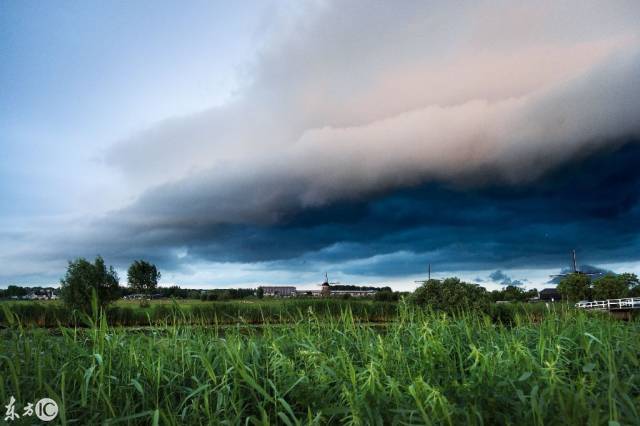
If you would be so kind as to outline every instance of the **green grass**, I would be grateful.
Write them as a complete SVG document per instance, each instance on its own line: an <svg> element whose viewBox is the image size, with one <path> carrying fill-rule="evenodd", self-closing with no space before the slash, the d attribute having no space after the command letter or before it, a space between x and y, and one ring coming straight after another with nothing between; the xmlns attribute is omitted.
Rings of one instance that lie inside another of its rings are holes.
<svg viewBox="0 0 640 426"><path fill-rule="evenodd" d="M203 302L196 300L172 301L153 301L149 307L143 309L138 301L119 301L108 308L106 312L107 321L110 325L139 326L160 325L169 321L200 325L209 324L233 324L237 323L258 324L265 322L289 322L305 317L309 309L322 317L338 317L342 311L349 308L355 318L362 322L377 322L393 320L397 312L397 303L352 299L348 300L334 299L270 299L257 300L248 300L212 302ZM81 317L57 301L34 302L28 301L0 302L0 326L8 324L6 308L24 325L32 325L44 327L70 326L83 324Z"/></svg>
<svg viewBox="0 0 640 426"><path fill-rule="evenodd" d="M127 424L439 424L590 425L640 424L640 321L624 322L571 310L558 310L543 317L517 314L509 326L494 323L490 317L477 314L462 315L456 318L411 309L401 304L396 320L383 327L357 323L348 307L338 318L317 315L313 308L290 325L193 327L178 321L138 331L108 326L104 315L89 328L60 328L56 329L26 328L15 322L0 335L0 401L7 401L12 394L19 403L49 396L59 402L61 422L80 424L118 423Z"/></svg>

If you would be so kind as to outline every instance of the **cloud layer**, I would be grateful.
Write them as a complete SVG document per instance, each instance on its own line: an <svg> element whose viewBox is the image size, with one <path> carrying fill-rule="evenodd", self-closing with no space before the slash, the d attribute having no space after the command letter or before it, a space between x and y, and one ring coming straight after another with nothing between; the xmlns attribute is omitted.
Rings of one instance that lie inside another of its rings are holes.
<svg viewBox="0 0 640 426"><path fill-rule="evenodd" d="M174 119L118 144L108 153L108 161L126 176L140 199L128 212L143 211L159 222L193 220L217 223L276 223L289 212L434 181L481 184L487 180L514 184L533 180L559 164L640 132L640 61L637 29L629 26L628 15L639 12L637 6L605 8L595 4L571 18L562 15L567 8L552 3L529 7L487 4L454 8L445 3L404 3L400 6L353 3L328 4L314 9L285 34L277 34L254 66L252 82L231 104L193 116Z"/></svg>
<svg viewBox="0 0 640 426"><path fill-rule="evenodd" d="M180 269L195 261L273 262L271 266L294 269L310 263L343 262L344 271L354 274L390 276L423 271L426 258L464 269L493 265L523 265L531 252L540 253L536 261L545 265L571 245L582 245L603 261L621 255L629 261L639 254L630 231L638 222L638 174L628 158L640 158L637 146L640 135L640 4L636 2L540 2L530 5L493 1L456 4L449 2L352 2L311 3L266 38L262 52L247 69L248 80L232 101L201 113L167 120L114 145L103 158L129 189L118 209L60 225L58 234L50 232L41 257L46 260L100 252L123 263L139 255L155 259L168 268ZM584 234L601 225L608 242ZM626 242L634 248L622 253L618 245ZM607 191L609 182L619 183L620 187Z"/></svg>

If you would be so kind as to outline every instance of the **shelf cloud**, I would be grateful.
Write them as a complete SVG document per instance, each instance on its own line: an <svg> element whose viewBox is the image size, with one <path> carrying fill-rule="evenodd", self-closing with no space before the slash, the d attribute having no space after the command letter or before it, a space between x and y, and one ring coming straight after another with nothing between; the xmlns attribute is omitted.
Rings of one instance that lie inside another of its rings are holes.
<svg viewBox="0 0 640 426"><path fill-rule="evenodd" d="M528 6L486 3L453 8L449 3L405 2L398 6L354 2L318 5L285 33L274 35L254 65L252 79L230 104L191 116L169 120L114 146L107 155L108 162L123 174L140 198L126 213L142 213L159 221L196 220L212 223L274 223L293 211L434 181L463 185L490 183L516 184L534 180L553 167L640 133L640 55L638 35L622 5L617 9L595 4L571 18L563 15L567 6L549 3Z"/></svg>
<svg viewBox="0 0 640 426"><path fill-rule="evenodd" d="M257 34L260 46L252 60L241 68L241 84L228 101L199 112L168 118L114 143L96 155L126 192L112 210L59 222L36 235L33 226L0 238L0 259L13 262L18 255L8 253L10 244L38 254L43 270L61 259L100 253L121 265L142 255L173 271L187 271L194 262L264 262L281 271L335 264L356 276L396 276L423 271L426 259L454 268L486 271L526 265L537 252L536 265L551 265L572 245L592 250L592 262L640 258L638 186L640 180L633 161L640 158L640 4L636 1L544 1L531 4L497 1L466 2L424 1L381 2L359 1L317 1L281 13L275 24ZM34 266L14 262L12 277Z"/></svg>

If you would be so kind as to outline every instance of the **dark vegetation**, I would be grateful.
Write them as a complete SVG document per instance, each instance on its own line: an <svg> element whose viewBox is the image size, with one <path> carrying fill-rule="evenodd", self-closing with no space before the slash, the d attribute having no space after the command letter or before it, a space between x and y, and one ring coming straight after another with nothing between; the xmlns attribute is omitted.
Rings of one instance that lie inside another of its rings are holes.
<svg viewBox="0 0 640 426"><path fill-rule="evenodd" d="M640 297L640 282L638 278L635 274L625 273L616 275L614 274L608 274L593 281L589 275L578 273L574 273L563 278L559 283L557 287L558 292L567 300L574 302L584 300L600 300L631 297Z"/></svg>
<svg viewBox="0 0 640 426"><path fill-rule="evenodd" d="M61 281L60 295L66 306L83 312L88 312L96 307L92 307L92 303L97 303L100 307L104 307L119 298L118 289L119 288L117 272L111 267L107 268L105 263L101 256L97 256L93 264L82 258L69 262L68 268L65 276Z"/></svg>
<svg viewBox="0 0 640 426"><path fill-rule="evenodd" d="M251 289L216 289L201 291L199 299L205 301L219 301L236 300L249 298L255 295L256 293L263 292L262 287L257 290Z"/></svg>
<svg viewBox="0 0 640 426"><path fill-rule="evenodd" d="M489 292L489 296L492 302L504 301L515 302L527 302L537 297L538 295L538 290L534 288L527 290L519 286L513 285L506 285L502 289Z"/></svg>

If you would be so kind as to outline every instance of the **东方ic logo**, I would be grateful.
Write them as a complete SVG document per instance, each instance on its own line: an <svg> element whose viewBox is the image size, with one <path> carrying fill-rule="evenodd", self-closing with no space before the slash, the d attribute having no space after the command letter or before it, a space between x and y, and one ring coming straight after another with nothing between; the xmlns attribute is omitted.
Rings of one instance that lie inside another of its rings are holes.
<svg viewBox="0 0 640 426"><path fill-rule="evenodd" d="M24 406L22 415L16 413L16 401L14 396L10 396L9 404L5 405L6 410L4 420L8 422L13 421L21 417L35 416L39 419L46 422L50 421L56 418L59 409L57 404L52 398L43 398L39 400L35 404L29 402Z"/></svg>

